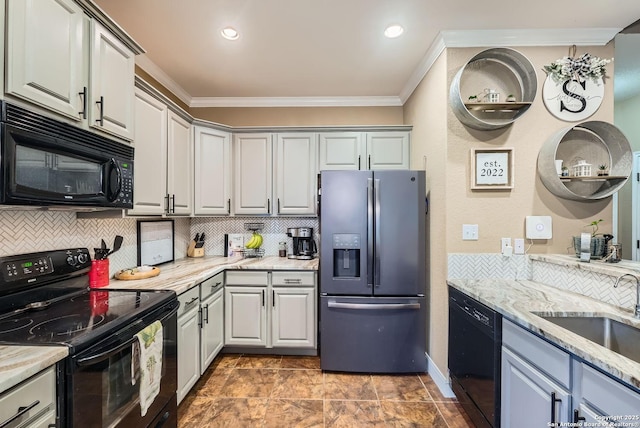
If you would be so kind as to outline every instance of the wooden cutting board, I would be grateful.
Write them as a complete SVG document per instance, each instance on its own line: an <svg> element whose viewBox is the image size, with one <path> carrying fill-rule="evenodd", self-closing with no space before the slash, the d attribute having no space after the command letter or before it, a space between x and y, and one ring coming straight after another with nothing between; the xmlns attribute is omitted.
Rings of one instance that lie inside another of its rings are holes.
<svg viewBox="0 0 640 428"><path fill-rule="evenodd" d="M139 271L137 267L136 268L132 268L120 270L115 274L115 278L121 280L136 280L149 278L154 277L160 274L160 270L158 267L154 267L150 270L143 271Z"/></svg>

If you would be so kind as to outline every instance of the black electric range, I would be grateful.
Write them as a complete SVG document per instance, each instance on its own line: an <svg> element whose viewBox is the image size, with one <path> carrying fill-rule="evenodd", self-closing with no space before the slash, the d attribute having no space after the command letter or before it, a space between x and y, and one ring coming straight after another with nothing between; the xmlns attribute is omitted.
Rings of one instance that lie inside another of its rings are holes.
<svg viewBox="0 0 640 428"><path fill-rule="evenodd" d="M88 274L91 267L91 260L87 248L71 249L25 254L0 258L0 344L44 346L59 345L68 347L69 357L58 365L58 392L60 413L59 426L158 426L175 426L177 373L177 331L176 314L179 303L173 291L142 291L90 288ZM163 328L163 361L160 393L144 416L141 414L135 377L140 375L132 367L136 334L155 321L161 321Z"/></svg>

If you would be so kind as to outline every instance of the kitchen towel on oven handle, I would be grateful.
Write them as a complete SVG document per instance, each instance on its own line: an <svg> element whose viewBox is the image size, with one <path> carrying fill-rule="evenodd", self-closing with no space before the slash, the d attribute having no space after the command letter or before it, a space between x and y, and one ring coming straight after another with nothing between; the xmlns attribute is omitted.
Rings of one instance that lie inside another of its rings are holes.
<svg viewBox="0 0 640 428"><path fill-rule="evenodd" d="M159 392L160 388L162 368L163 342L163 329L161 321L156 321L146 327L136 334L137 341L132 344L132 384L136 383L136 371L140 372L139 383L139 395L141 411L143 418Z"/></svg>

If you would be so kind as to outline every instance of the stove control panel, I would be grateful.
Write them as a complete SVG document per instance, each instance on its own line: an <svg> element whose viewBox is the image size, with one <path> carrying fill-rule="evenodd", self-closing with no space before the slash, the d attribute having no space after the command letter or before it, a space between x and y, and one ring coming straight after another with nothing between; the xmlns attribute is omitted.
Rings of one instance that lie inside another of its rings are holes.
<svg viewBox="0 0 640 428"><path fill-rule="evenodd" d="M57 279L90 268L91 264L89 253L86 248L79 248L77 249L61 250L17 255L0 258L0 269L2 282L7 283L20 283L29 284L51 279Z"/></svg>

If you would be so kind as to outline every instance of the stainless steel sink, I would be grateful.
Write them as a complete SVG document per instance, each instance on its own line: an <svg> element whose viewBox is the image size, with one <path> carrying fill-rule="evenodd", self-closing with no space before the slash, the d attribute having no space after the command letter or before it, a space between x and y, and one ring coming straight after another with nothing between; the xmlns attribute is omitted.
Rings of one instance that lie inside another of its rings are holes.
<svg viewBox="0 0 640 428"><path fill-rule="evenodd" d="M581 336L586 339L596 343L639 363L640 361L640 329L604 316L594 316L594 317L578 315L556 316L551 316L538 313L533 313L557 325L573 332Z"/></svg>

